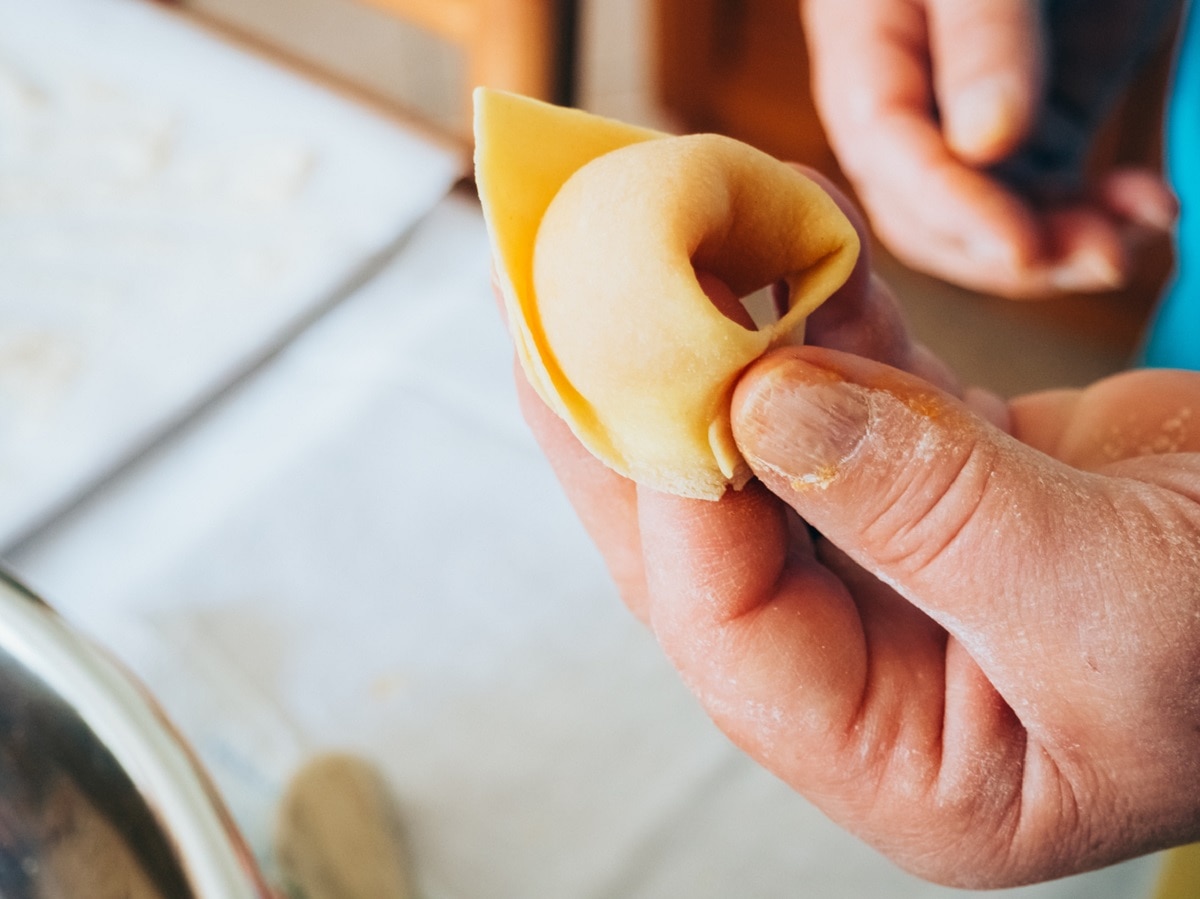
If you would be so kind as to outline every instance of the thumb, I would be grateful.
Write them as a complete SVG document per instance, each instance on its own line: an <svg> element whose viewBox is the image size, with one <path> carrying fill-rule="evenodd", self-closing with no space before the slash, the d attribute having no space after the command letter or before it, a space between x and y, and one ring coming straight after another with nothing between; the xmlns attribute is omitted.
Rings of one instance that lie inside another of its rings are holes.
<svg viewBox="0 0 1200 899"><path fill-rule="evenodd" d="M1025 634L1032 601L1048 630L1053 632L1058 602L1065 617L1074 613L1081 585L1063 560L1079 560L1079 554L1091 547L1098 579L1114 535L1120 531L1118 504L1107 494L1113 480L1076 470L1016 441L969 411L962 403L915 377L865 359L813 346L776 351L750 369L737 387L733 407L734 433L741 451L760 480L858 564L894 588L970 646L982 664L989 644L1017 662L1024 649L1033 656L1045 650Z"/></svg>
<svg viewBox="0 0 1200 899"><path fill-rule="evenodd" d="M927 11L935 87L947 143L962 159L973 164L994 164L1014 150L1031 128L1041 97L1043 73L1043 41L1040 5L1036 0L1012 0L998 4L990 0L929 0Z"/></svg>

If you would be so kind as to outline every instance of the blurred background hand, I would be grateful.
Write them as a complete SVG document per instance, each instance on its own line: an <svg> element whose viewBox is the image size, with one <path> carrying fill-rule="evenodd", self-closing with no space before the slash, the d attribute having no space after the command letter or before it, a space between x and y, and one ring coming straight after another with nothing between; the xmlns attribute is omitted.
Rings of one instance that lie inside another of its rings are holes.
<svg viewBox="0 0 1200 899"><path fill-rule="evenodd" d="M1037 297L1063 292L1107 290L1121 286L1131 274L1131 251L1151 232L1169 230L1177 214L1177 202L1160 176L1149 168L1117 169L1086 179L1086 155L1111 103L1148 52L1158 46L1179 5L1178 0L1003 0L860 0L851 11L840 0L803 0L801 5L811 56L814 97L834 150L881 239L907 264L965 286L1012 297Z"/></svg>

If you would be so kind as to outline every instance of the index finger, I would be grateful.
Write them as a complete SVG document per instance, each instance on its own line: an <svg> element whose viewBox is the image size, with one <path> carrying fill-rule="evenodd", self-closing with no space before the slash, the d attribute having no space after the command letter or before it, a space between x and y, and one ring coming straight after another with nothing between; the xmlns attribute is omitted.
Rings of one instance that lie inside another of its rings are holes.
<svg viewBox="0 0 1200 899"><path fill-rule="evenodd" d="M861 250L852 272L844 284L810 315L806 323L805 342L873 359L917 375L956 395L961 394L961 387L952 371L939 359L914 340L897 299L887 284L872 271L869 229L860 210L828 177L808 167L797 166L805 175L819 184L836 203L858 233Z"/></svg>

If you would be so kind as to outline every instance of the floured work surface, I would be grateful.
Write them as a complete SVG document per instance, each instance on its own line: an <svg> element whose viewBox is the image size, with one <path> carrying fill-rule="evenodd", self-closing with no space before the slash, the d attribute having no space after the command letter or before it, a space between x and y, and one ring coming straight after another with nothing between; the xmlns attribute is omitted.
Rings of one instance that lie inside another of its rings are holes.
<svg viewBox="0 0 1200 899"><path fill-rule="evenodd" d="M0 0L0 546L10 544L259 360L381 253L386 253L447 191L464 166L457 154L238 49L143 0Z"/></svg>

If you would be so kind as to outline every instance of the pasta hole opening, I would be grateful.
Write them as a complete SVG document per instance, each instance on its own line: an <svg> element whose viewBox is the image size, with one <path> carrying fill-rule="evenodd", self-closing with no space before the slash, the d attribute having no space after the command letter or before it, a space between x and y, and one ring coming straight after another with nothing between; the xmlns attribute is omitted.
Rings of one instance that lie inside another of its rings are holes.
<svg viewBox="0 0 1200 899"><path fill-rule="evenodd" d="M773 325L786 314L789 308L790 292L786 281L781 280L766 285L741 298L740 303L754 322L756 330L762 330Z"/></svg>
<svg viewBox="0 0 1200 899"><path fill-rule="evenodd" d="M698 268L696 272L697 281L715 307L727 318L742 327L752 331L762 330L776 323L788 310L790 296L787 283L782 280L765 285L740 298L725 281L715 274Z"/></svg>

